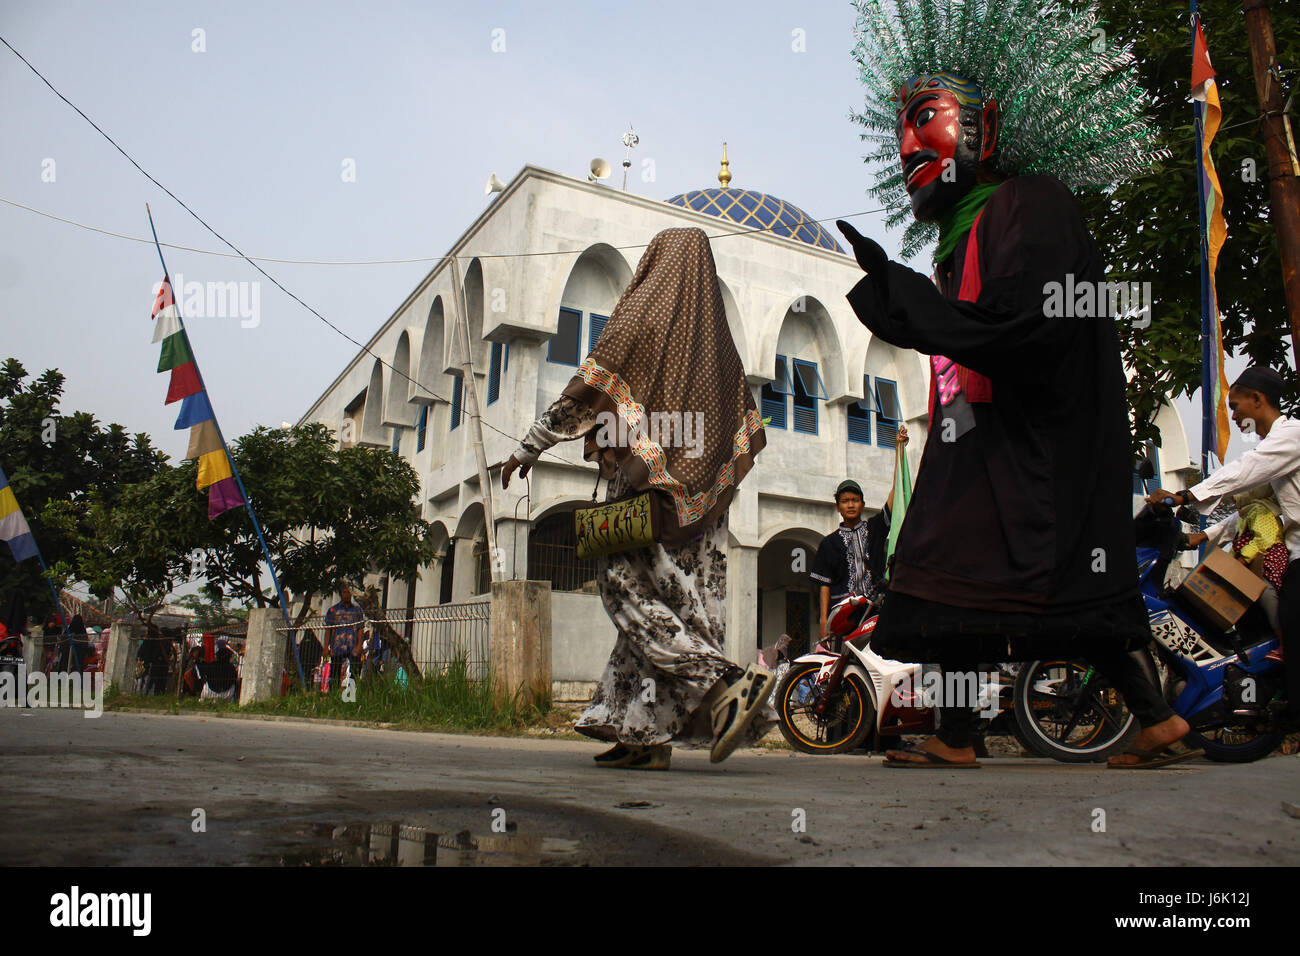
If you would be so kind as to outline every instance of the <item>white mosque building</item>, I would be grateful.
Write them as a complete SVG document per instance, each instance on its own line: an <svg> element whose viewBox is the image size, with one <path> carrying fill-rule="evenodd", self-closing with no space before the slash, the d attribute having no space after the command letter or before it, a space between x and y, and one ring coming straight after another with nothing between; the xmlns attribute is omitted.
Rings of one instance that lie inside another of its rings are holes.
<svg viewBox="0 0 1300 956"><path fill-rule="evenodd" d="M521 169L448 251L459 260L486 459L491 466L506 460L530 425L560 393L602 330L652 235L669 227L697 226L709 234L731 332L767 427L767 445L732 502L729 517L727 655L744 663L784 632L796 638L816 633L817 605L807 572L820 540L840 521L831 500L837 483L849 476L861 483L869 510L879 509L890 489L898 425L907 423L909 461L915 474L926 435L928 358L876 339L859 322L844 297L863 273L830 233L795 206L762 192L733 188L725 152L718 186L659 200L528 165ZM422 480L423 513L441 539L438 559L412 582L388 582L390 609L471 601L491 590L482 496L454 324L457 320L453 268L442 259L366 343L372 355L360 351L300 420L323 422L359 444L389 448L409 461ZM616 635L597 594L592 564L576 560L570 511L591 499L596 469L582 460L580 442L562 443L505 492L493 470L492 505L501 577L551 581L553 678L559 687L597 680ZM1158 419L1163 441L1158 468L1165 487L1183 487L1186 469L1195 469L1177 412L1167 405Z"/></svg>

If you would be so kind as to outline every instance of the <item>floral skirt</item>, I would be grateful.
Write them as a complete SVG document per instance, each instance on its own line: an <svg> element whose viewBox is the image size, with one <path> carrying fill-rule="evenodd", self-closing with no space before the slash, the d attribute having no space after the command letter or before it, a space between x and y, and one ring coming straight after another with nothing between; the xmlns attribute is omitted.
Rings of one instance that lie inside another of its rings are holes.
<svg viewBox="0 0 1300 956"><path fill-rule="evenodd" d="M599 583L603 603L617 630L617 641L590 704L574 727L578 732L597 739L640 745L671 743L685 747L707 747L713 742L707 706L726 684L719 681L739 675L739 670L724 656L727 522L724 518L698 538L672 549L661 545L614 554L600 560ZM751 724L750 744L765 735L776 719L770 707ZM617 477L610 495L619 494Z"/></svg>

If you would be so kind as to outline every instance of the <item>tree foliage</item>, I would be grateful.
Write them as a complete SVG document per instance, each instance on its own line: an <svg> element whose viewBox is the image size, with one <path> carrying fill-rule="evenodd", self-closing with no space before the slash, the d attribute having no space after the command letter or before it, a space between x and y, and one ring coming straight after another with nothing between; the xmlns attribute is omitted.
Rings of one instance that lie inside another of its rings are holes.
<svg viewBox="0 0 1300 956"><path fill-rule="evenodd" d="M207 588L201 588L199 594L187 594L173 602L194 611L196 615L193 622L194 627L201 630L209 630L238 622L246 621L248 617L248 608L230 605L224 598L211 595Z"/></svg>
<svg viewBox="0 0 1300 956"><path fill-rule="evenodd" d="M358 582L369 573L383 573L409 581L435 557L430 525L421 518L416 500L420 483L410 464L386 450L358 447L339 449L328 426L313 423L289 429L258 428L233 443L230 449L258 518L283 589L306 604L313 596L332 593L340 578ZM186 461L126 490L113 505L96 502L96 535L82 550L79 570L97 594L104 596L115 587L125 603L144 614L185 581L205 579L204 593L212 601L264 607L280 605L265 568L263 551L246 509L237 507L209 522L206 493L195 489L197 463Z"/></svg>
<svg viewBox="0 0 1300 956"><path fill-rule="evenodd" d="M1084 209L1114 281L1151 282L1153 303L1149 328L1124 322L1119 325L1126 362L1135 372L1129 386L1129 400L1135 416L1135 442L1160 438L1152 422L1166 396L1190 395L1200 387L1200 250L1194 115L1190 101L1191 35L1186 2L1099 0L1110 42L1132 43L1140 79L1153 98L1151 113L1172 156L1150 175L1121 186L1108 196L1083 197ZM1259 112L1245 22L1238 0L1202 0L1200 6L1223 109L1222 125L1211 148L1223 189L1228 235L1217 264L1217 287L1226 351L1246 354L1252 362L1286 369L1290 333L1274 228L1270 220L1266 157L1257 119ZM1285 69L1300 67L1300 19L1294 9L1273 3L1271 10L1279 61ZM1287 377L1284 408L1295 409L1300 393L1294 375ZM1299 72L1287 73L1288 89L1300 89Z"/></svg>
<svg viewBox="0 0 1300 956"><path fill-rule="evenodd" d="M419 479L408 462L386 450L361 447L337 448L332 430L319 422L288 429L258 428L235 443L232 452L260 521L282 585L300 599L334 592L338 580L358 581L369 573L384 573L399 579L415 579L421 566L432 562L435 550L429 524L422 519L418 505ZM226 595L259 606L279 604L261 573L261 549L245 510L232 510L211 523L210 534L200 546L206 551L206 573L211 586Z"/></svg>
<svg viewBox="0 0 1300 956"><path fill-rule="evenodd" d="M10 357L0 367L0 462L48 565L62 584L72 578L80 543L96 534L91 505L94 499L111 508L131 484L149 479L166 467L167 456L153 446L147 433L130 434L117 423L102 427L92 414L80 411L66 416L59 410L66 377L52 368L33 380L18 359ZM0 550L0 594L20 590L32 616L43 616L54 600L35 560L14 564L6 548Z"/></svg>

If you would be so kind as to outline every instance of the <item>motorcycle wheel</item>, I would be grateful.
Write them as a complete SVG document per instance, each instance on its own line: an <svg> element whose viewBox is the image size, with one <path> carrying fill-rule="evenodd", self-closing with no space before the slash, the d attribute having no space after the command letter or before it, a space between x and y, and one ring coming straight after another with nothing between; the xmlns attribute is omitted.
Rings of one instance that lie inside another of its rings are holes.
<svg viewBox="0 0 1300 956"><path fill-rule="evenodd" d="M1014 685L1014 711L1019 740L1026 748L1042 756L1069 763L1102 761L1123 748L1139 731L1137 721L1125 705L1121 696L1095 672L1086 689L1081 685L1088 668L1083 662L1055 660L1029 662L1022 667Z"/></svg>
<svg viewBox="0 0 1300 956"><path fill-rule="evenodd" d="M858 749L875 725L875 712L869 695L860 678L852 674L844 676L823 718L818 718L814 711L817 701L816 677L822 666L815 662L793 664L776 690L776 706L781 733L796 750L812 754L835 754Z"/></svg>
<svg viewBox="0 0 1300 956"><path fill-rule="evenodd" d="M1253 762L1269 755L1283 743L1284 735L1274 732L1265 732L1246 727L1228 727L1221 725L1214 727L1204 727L1190 731L1182 741L1187 747L1204 749L1207 759L1218 762L1231 763ZM1186 685L1175 668L1170 667L1161 654L1157 656L1162 668L1164 693L1171 706Z"/></svg>
<svg viewBox="0 0 1300 956"><path fill-rule="evenodd" d="M1252 762L1267 756L1279 747L1284 739L1282 734L1222 727L1202 732L1193 730L1183 740L1191 748L1203 748L1208 759L1219 762L1234 763Z"/></svg>

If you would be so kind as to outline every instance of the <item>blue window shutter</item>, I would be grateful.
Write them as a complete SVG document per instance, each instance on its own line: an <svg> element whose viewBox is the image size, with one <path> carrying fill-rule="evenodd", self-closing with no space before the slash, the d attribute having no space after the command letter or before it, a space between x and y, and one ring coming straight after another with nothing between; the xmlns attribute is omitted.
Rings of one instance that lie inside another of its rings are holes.
<svg viewBox="0 0 1300 956"><path fill-rule="evenodd" d="M779 395L793 395L793 387L791 383L786 357L782 355L776 355L776 376L770 386L773 393Z"/></svg>
<svg viewBox="0 0 1300 956"><path fill-rule="evenodd" d="M426 441L429 407L424 404L421 408L417 424L417 452L423 451Z"/></svg>
<svg viewBox="0 0 1300 956"><path fill-rule="evenodd" d="M492 342L488 382L488 391L487 404L491 405L499 399L503 345L499 342Z"/></svg>
<svg viewBox="0 0 1300 956"><path fill-rule="evenodd" d="M853 443L870 444L870 432L871 392L869 376L864 376L864 400L846 405L846 410L848 430L848 440Z"/></svg>
<svg viewBox="0 0 1300 956"><path fill-rule="evenodd" d="M787 397L791 392L785 355L776 355L776 377L772 382L762 386L761 395L761 417L770 419L766 427L785 429L787 425Z"/></svg>
<svg viewBox="0 0 1300 956"><path fill-rule="evenodd" d="M764 427L786 429L786 401L785 397L770 394L770 385L764 385L761 404L761 416L766 419L770 419Z"/></svg>
<svg viewBox="0 0 1300 956"><path fill-rule="evenodd" d="M865 415L855 415L851 413L848 420L848 440L853 443L870 444L870 433L869 418Z"/></svg>
<svg viewBox="0 0 1300 956"><path fill-rule="evenodd" d="M793 364L794 374L789 377L793 391L794 421L794 430L802 433L816 435L818 431L818 411L817 404L819 397L824 397L825 393L815 363L794 359Z"/></svg>
<svg viewBox="0 0 1300 956"><path fill-rule="evenodd" d="M896 445L898 428L900 421L900 412L898 404L896 383L878 377L874 393L877 415L877 446L892 448Z"/></svg>
<svg viewBox="0 0 1300 956"><path fill-rule="evenodd" d="M589 341L588 352L594 349L601 333L608 321L608 317L591 313L589 317L590 326L589 331Z"/></svg>
<svg viewBox="0 0 1300 956"><path fill-rule="evenodd" d="M794 429L799 432L813 435L817 435L817 410L815 405L810 408L795 405L794 412Z"/></svg>
<svg viewBox="0 0 1300 956"><path fill-rule="evenodd" d="M393 454L399 454L400 440L400 430L396 427L392 427L392 437L391 450Z"/></svg>
<svg viewBox="0 0 1300 956"><path fill-rule="evenodd" d="M462 378L460 374L453 375L453 390L452 394L450 430L455 430L460 423L462 415Z"/></svg>
<svg viewBox="0 0 1300 956"><path fill-rule="evenodd" d="M550 338L548 349L548 362L578 366L583 358L580 353L582 312L567 308L560 308L556 334Z"/></svg>

